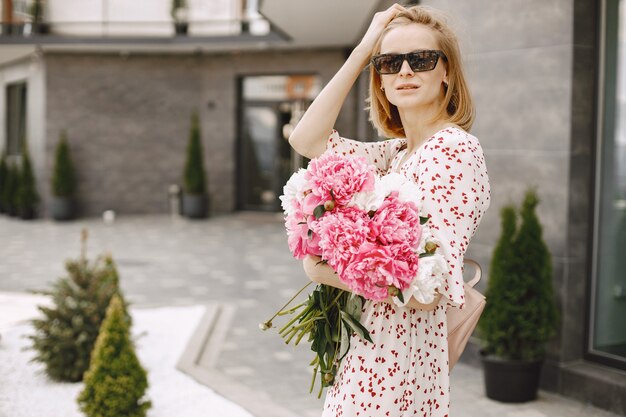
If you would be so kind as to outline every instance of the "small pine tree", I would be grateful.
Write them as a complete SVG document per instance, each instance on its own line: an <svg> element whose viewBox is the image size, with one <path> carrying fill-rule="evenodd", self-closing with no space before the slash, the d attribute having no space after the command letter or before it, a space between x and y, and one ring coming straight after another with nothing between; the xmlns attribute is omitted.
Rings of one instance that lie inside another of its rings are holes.
<svg viewBox="0 0 626 417"><path fill-rule="evenodd" d="M526 193L520 212L522 222L518 230L516 223L516 214L513 207L506 207L501 210L502 224L502 233L493 253L490 275L485 295L487 303L477 326L486 353L510 360L523 360L530 361L544 358L547 340L554 334L558 318L558 311L553 299L551 256L542 236L542 228L534 210L539 202L536 193L532 188Z"/></svg>
<svg viewBox="0 0 626 417"><path fill-rule="evenodd" d="M3 213L5 211L4 204L3 191L5 188L7 179L8 169L4 151L0 157L0 213Z"/></svg>
<svg viewBox="0 0 626 417"><path fill-rule="evenodd" d="M26 148L22 157L22 166L20 174L19 187L17 190L17 197L16 199L18 211L23 218L33 218L36 209L36 205L39 201L39 196L36 187L36 183L29 154Z"/></svg>
<svg viewBox="0 0 626 417"><path fill-rule="evenodd" d="M30 320L35 329L35 334L27 337L33 341L30 347L38 353L31 361L45 363L45 370L48 376L57 381L77 382L81 380L89 365L90 356L108 305L112 296L120 293L119 284L119 277L113 260L109 254L99 257L92 263L86 258L86 248L87 232L82 232L82 253L78 259L65 261L68 276L59 279L50 291L30 291L35 293L52 296L53 307L38 306L38 308L45 318Z"/></svg>
<svg viewBox="0 0 626 417"><path fill-rule="evenodd" d="M185 191L189 194L200 195L206 193L206 189L205 178L206 174L203 162L203 151L200 136L200 130L197 112L193 112L191 120L190 136L187 151L187 157L184 174L184 179Z"/></svg>
<svg viewBox="0 0 626 417"><path fill-rule="evenodd" d="M52 190L54 195L58 197L64 197L69 198L73 197L76 189L76 178L74 165L72 161L70 149L67 140L67 135L64 130L61 134L60 139L56 147L55 162L52 180Z"/></svg>
<svg viewBox="0 0 626 417"><path fill-rule="evenodd" d="M16 215L18 208L16 200L17 199L20 177L20 171L18 166L14 164L8 164L5 182L5 186L3 190L2 197L3 205L6 213L10 215Z"/></svg>
<svg viewBox="0 0 626 417"><path fill-rule="evenodd" d="M511 313L511 308L516 305L516 295L513 291L513 287L518 281L513 243L517 229L516 213L514 206L505 206L500 210L501 222L501 235L494 249L490 265L489 278L485 295L487 302L477 326L477 330L484 345L487 353L505 357L512 348L509 344L512 340L510 332L519 325L516 321L524 318Z"/></svg>
<svg viewBox="0 0 626 417"><path fill-rule="evenodd" d="M177 10L187 7L186 0L172 0L170 13L172 17L176 20L177 18Z"/></svg>
<svg viewBox="0 0 626 417"><path fill-rule="evenodd" d="M545 356L546 344L555 333L559 318L559 314L554 301L552 263L551 255L542 235L542 228L535 210L539 200L535 190L531 189L526 192L521 211L522 222L515 242L514 249L517 254L517 269L523 291L520 295L519 302L525 307L523 312L526 325L520 328L518 343L513 352L515 356L525 360L539 359Z"/></svg>
<svg viewBox="0 0 626 417"><path fill-rule="evenodd" d="M33 0L30 6L29 12L30 12L32 19L33 23L41 23L43 20L43 7L42 0Z"/></svg>
<svg viewBox="0 0 626 417"><path fill-rule="evenodd" d="M77 398L78 404L87 417L144 417L151 406L151 401L147 399L145 393L148 387L147 373L140 363L135 352L135 348L130 336L130 324L126 319L126 312L119 296L114 295L109 306L92 354L91 364L84 378L85 387Z"/></svg>

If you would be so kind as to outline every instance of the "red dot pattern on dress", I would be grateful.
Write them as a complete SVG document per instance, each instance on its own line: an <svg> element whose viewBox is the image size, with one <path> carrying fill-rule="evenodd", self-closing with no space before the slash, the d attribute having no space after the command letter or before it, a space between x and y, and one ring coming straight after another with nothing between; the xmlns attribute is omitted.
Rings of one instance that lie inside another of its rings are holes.
<svg viewBox="0 0 626 417"><path fill-rule="evenodd" d="M334 129L327 142L327 151L343 155L363 156L376 166L378 175L384 175L391 171L400 172L419 186L424 212L429 213L432 233L441 243L441 249L450 269L444 287L440 291L443 295L436 309L431 311L400 307L383 302L367 302L363 305L361 322L370 332L373 343L361 340L356 334L351 335L349 352L344 359L334 385L327 390L322 417L354 416L375 417L413 417L417 416L449 417L450 401L446 308L461 308L465 305L462 270L464 253L490 203L490 187L482 148L475 137L458 128L447 128L438 132L425 142L400 166L406 151L406 139L391 139L375 142L361 142L341 137Z"/></svg>

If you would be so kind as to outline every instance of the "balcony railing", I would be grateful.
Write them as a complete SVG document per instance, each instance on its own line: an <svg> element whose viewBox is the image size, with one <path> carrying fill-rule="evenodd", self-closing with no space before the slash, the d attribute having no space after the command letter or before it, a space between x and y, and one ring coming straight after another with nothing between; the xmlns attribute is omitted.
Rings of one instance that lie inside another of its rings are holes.
<svg viewBox="0 0 626 417"><path fill-rule="evenodd" d="M0 43L11 44L52 43L86 43L131 42L148 43L169 42L184 43L210 39L218 41L237 41L250 40L283 41L289 38L278 29L272 26L266 19L247 19L245 20L199 20L183 22L166 21L144 22L116 22L110 21L88 22L41 22L37 23L26 21L8 24L0 22Z"/></svg>
<svg viewBox="0 0 626 417"><path fill-rule="evenodd" d="M79 41L84 42L123 41L127 40L151 42L156 40L175 39L179 41L192 40L200 38L282 38L280 31L275 28L256 11L256 2L249 0L247 4L241 0L214 0L210 2L194 2L190 8L170 10L170 0L134 0L130 2L119 0L86 0L82 1L58 0L49 3L42 16L35 18L28 13L31 0L13 0L12 22L0 22L0 43L71 42Z"/></svg>

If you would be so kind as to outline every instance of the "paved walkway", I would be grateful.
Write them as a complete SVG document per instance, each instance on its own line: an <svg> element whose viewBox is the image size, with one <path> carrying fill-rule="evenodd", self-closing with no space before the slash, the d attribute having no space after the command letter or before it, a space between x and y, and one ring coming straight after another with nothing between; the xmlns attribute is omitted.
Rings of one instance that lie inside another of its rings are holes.
<svg viewBox="0 0 626 417"><path fill-rule="evenodd" d="M275 214L239 213L200 221L194 221L166 216L119 216L114 225L105 225L98 217L62 224L44 220L25 222L0 216L0 292L24 292L30 289L42 289L64 274L63 260L78 256L80 248L80 231L84 226L89 232L88 253L91 258L105 250L111 252L119 268L122 288L129 301L138 307L226 303L235 309L232 323L220 348L215 367L220 375L224 375L247 391L257 392L267 396L279 406L301 416L319 416L323 401L308 393L311 375L308 365L313 353L304 346L294 347L285 345L276 332L260 332L257 324L268 318L296 291L307 282L300 263L289 254L281 216ZM461 363L455 367L452 376L452 417L492 416L529 417L556 416L616 416L574 401L542 391L535 402L513 405L501 404L487 399L484 394L481 370Z"/></svg>

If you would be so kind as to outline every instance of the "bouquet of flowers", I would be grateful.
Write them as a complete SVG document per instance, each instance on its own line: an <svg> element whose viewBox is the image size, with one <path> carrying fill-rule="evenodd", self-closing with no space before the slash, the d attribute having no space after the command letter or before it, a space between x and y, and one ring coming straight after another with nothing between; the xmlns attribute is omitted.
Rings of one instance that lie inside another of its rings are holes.
<svg viewBox="0 0 626 417"><path fill-rule="evenodd" d="M375 174L375 167L368 164L365 158L325 154L310 161L308 168L294 173L285 186L284 193L280 198L284 209L289 248L298 260L310 255L318 256L336 272L340 280L347 285L351 292L319 284L306 301L290 309L285 309L310 283L301 290L267 322L260 324L264 331L272 326L272 320L278 315L296 314L279 332L288 344L295 336L297 345L307 334L312 350L318 353L311 364L314 368L312 390L318 370L321 378L320 397L323 387L332 385L340 363L350 347L350 333L355 332L365 340L372 341L367 330L359 323L364 300L382 301L391 296L394 303L403 306L411 295L424 305L433 302L436 289L442 285L447 268L445 260L437 251L437 241L430 234L427 216L421 216L418 204L419 188L403 175L394 173L380 177Z"/></svg>

